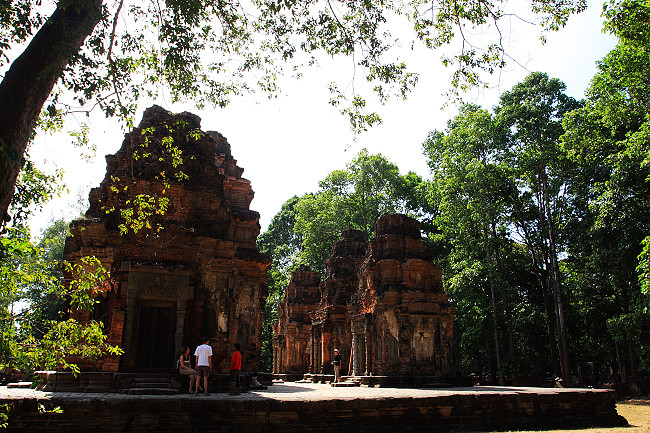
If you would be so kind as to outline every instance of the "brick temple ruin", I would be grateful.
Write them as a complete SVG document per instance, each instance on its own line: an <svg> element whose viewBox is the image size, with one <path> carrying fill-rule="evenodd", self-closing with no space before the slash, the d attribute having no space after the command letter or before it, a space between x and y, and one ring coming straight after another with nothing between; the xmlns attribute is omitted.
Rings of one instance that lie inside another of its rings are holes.
<svg viewBox="0 0 650 433"><path fill-rule="evenodd" d="M444 293L441 280L442 270L431 262L431 253L421 237L418 222L404 215L383 215L376 223L375 237L366 243L362 232L355 230L344 230L340 241L334 243L331 254L326 263L325 278L319 285L319 275L306 267L301 267L293 273L284 301L278 308L279 321L274 328L274 374L285 375L304 373L319 374L332 373L333 349L338 348L343 359L342 374L353 376L425 376L448 377L455 374L452 346L454 312Z"/></svg>
<svg viewBox="0 0 650 433"><path fill-rule="evenodd" d="M109 342L124 348L124 355L107 357L95 365L85 367L111 372L168 371L174 365L181 345L186 344L193 348L200 343L201 336L208 335L213 349L215 371L225 373L229 368L229 355L235 342L241 343L244 368L251 371L259 368L263 306L268 292L266 270L271 261L256 250L256 239L260 230L259 213L248 209L254 194L249 181L243 177L226 139L217 132L200 132L200 117L187 113L175 115L155 106L146 110L140 125L125 137L121 148L116 154L107 156L107 173L100 186L90 192L90 206L85 218L74 221L70 227L72 236L65 241L65 260L78 264L84 256L96 256L111 275L111 282L95 294L97 303L92 317L104 322ZM164 214L152 211L136 234L130 227L125 234L124 217L138 200L145 200L154 206L165 205ZM183 161L180 165L169 156L178 150ZM169 203L156 201L161 196Z"/></svg>

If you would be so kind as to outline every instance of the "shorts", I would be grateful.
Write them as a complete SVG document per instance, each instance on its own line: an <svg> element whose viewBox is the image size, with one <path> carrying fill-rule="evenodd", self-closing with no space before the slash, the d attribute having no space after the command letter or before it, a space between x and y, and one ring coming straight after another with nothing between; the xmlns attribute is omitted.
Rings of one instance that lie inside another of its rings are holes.
<svg viewBox="0 0 650 433"><path fill-rule="evenodd" d="M197 374L197 372L193 369L180 369L179 371L181 375L192 376L196 376Z"/></svg>
<svg viewBox="0 0 650 433"><path fill-rule="evenodd" d="M240 370L230 370L230 382L231 384L235 384L239 386L240 378Z"/></svg>
<svg viewBox="0 0 650 433"><path fill-rule="evenodd" d="M210 371L210 367L208 366L197 366L197 370L198 376L199 378L206 377L206 378L209 377Z"/></svg>

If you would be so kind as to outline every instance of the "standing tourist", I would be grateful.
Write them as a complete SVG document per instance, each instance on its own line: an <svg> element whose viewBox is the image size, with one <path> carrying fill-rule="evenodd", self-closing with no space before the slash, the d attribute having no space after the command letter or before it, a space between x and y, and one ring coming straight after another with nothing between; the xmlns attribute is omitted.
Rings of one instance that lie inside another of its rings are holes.
<svg viewBox="0 0 650 433"><path fill-rule="evenodd" d="M212 368L212 357L213 353L212 348L209 344L209 337L202 338L203 344L197 347L195 351L196 361L196 367L198 378L196 381L196 389L195 391L198 395L200 378L203 377L203 384L204 394L208 396L208 377Z"/></svg>
<svg viewBox="0 0 650 433"><path fill-rule="evenodd" d="M231 359L230 372L230 395L239 395L238 389L240 388L240 381L241 361L240 344L235 342L234 346L235 350L232 355Z"/></svg>
<svg viewBox="0 0 650 433"><path fill-rule="evenodd" d="M197 381L197 372L191 368L190 349L187 345L181 347L181 352L178 363L178 370L181 375L189 376L190 380L189 385L189 394L194 393L193 388L195 388L195 384Z"/></svg>
<svg viewBox="0 0 650 433"><path fill-rule="evenodd" d="M335 378L334 379L334 383L338 383L340 379L340 370L342 358L340 354L339 353L338 349L334 349L334 355L332 363L333 365Z"/></svg>

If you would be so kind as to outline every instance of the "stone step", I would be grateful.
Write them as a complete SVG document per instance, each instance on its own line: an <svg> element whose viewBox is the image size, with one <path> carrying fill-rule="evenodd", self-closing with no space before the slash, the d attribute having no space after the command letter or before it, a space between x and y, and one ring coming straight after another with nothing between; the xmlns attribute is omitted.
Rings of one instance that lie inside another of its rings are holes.
<svg viewBox="0 0 650 433"><path fill-rule="evenodd" d="M337 383L331 383L331 386L334 387L359 387L361 383L357 382L339 382Z"/></svg>
<svg viewBox="0 0 650 433"><path fill-rule="evenodd" d="M122 393L130 395L174 395L178 394L178 390L171 388L131 388Z"/></svg>
<svg viewBox="0 0 650 433"><path fill-rule="evenodd" d="M133 378L133 382L145 383L149 383L153 382L156 383L163 382L167 382L168 380L168 376L136 376Z"/></svg>
<svg viewBox="0 0 650 433"><path fill-rule="evenodd" d="M170 386L169 382L147 382L143 383L137 382L135 382L131 384L130 388L169 388Z"/></svg>
<svg viewBox="0 0 650 433"><path fill-rule="evenodd" d="M17 382L15 383L9 383L7 384L7 388L11 389L16 388L31 388L32 384L32 382Z"/></svg>
<svg viewBox="0 0 650 433"><path fill-rule="evenodd" d="M171 395L178 394L178 389L172 388L167 375L136 375L128 388L122 390L122 394L137 395Z"/></svg>

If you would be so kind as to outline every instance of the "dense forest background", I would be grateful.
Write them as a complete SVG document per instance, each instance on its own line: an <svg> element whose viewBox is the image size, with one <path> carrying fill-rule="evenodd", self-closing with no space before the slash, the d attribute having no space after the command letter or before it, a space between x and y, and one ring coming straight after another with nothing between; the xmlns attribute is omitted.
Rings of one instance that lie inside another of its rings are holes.
<svg viewBox="0 0 650 433"><path fill-rule="evenodd" d="M648 256L650 244L650 90L650 8L632 6L609 12L607 29L618 36L620 44L598 63L598 69L582 102L566 95L562 80L536 72L501 95L500 102L490 109L466 103L443 131L432 130L422 147L432 178L424 179L414 173L400 174L398 167L383 157L364 149L342 169L334 171L320 182L320 190L287 200L258 241L259 249L274 259L270 272L270 292L265 314L266 345L262 353L268 370L271 363L270 324L276 320L276 310L293 269L303 263L322 273L332 244L346 227L362 230L371 239L378 216L390 212L403 212L420 220L423 236L435 254L435 262L444 268L445 291L456 309L455 342L459 373L495 383L558 378L565 383L627 383L638 393L650 377L650 305Z"/></svg>
<svg viewBox="0 0 650 433"><path fill-rule="evenodd" d="M332 243L346 227L360 229L371 239L377 217L388 212L403 212L420 220L423 237L434 252L435 262L444 268L445 290L456 311L455 342L459 373L500 384L529 378L558 379L571 385L594 366L600 383L627 383L632 392L642 392L650 377L650 77L650 8L646 1L628 0L605 7L606 30L618 37L619 45L600 61L584 100L567 97L562 79L535 72L503 94L494 108L465 104L443 131L433 130L422 145L422 154L431 169L428 179L413 173L402 174L397 166L371 150L362 150L345 167L330 173L315 192L288 199L258 240L258 249L274 259L269 272L269 295L265 312L264 369L271 370L271 326L292 270L303 263L321 272ZM62 298L72 296L62 289L59 262L68 223L57 220L34 244L25 221L30 211L60 190L51 177L34 168L25 155L16 187L11 186L11 226L3 226L0 247L0 366L15 368L68 368L62 346L84 356L98 356L111 348L105 346L100 325L89 328L64 320ZM91 275L80 294L82 304L102 275ZM13 310L19 301L29 305L29 309ZM98 84L112 92L109 79ZM345 53L346 44L333 47ZM82 55L77 66L84 66Z"/></svg>

